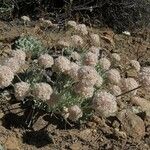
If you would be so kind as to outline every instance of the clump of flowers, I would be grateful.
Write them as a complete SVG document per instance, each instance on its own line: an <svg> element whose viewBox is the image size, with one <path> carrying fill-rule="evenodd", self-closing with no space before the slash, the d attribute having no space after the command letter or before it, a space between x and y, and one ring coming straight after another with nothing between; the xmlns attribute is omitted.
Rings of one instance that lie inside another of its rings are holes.
<svg viewBox="0 0 150 150"><path fill-rule="evenodd" d="M95 46L100 46L100 38L98 34L91 34L90 36L91 40L91 44Z"/></svg>
<svg viewBox="0 0 150 150"><path fill-rule="evenodd" d="M25 97L29 96L30 90L30 84L29 84L26 82L18 82L20 83L16 83L14 86L15 96L17 100L24 100Z"/></svg>
<svg viewBox="0 0 150 150"><path fill-rule="evenodd" d="M19 70L20 69L20 65L17 59L13 58L8 58L10 59L6 59L3 63L3 65L9 67L13 73L17 73Z"/></svg>
<svg viewBox="0 0 150 150"><path fill-rule="evenodd" d="M138 72L139 72L141 67L139 62L135 60L131 60L130 63L131 67L137 71Z"/></svg>
<svg viewBox="0 0 150 150"><path fill-rule="evenodd" d="M103 117L107 117L115 115L118 109L116 98L123 96L122 94L130 93L131 96L136 95L137 88L141 86L148 89L150 84L150 71L149 67L145 67L141 68L139 64L135 61L131 61L133 68L139 72L140 81L140 85L138 83L135 79L130 77L121 79L126 76L118 71L123 68L118 68L117 64L115 69L111 63L111 61L119 62L121 58L117 53L114 53L106 56L102 56L102 51L100 47L100 39L98 34L92 34L88 35L87 27L82 24L77 25L76 22L70 21L66 25L82 33L82 38L78 35L72 35L69 41L61 40L57 42L58 50L61 52L56 55L51 55L45 52L45 49L39 41L29 36L19 38L15 43L17 49L12 51L8 60L9 61L3 63L4 65L0 67L0 88L2 89L9 86L14 89L14 95L22 108L27 108L27 118L26 122L28 126L31 126L38 113L57 114L61 115L66 120L70 120L74 122L87 118L95 111L95 113ZM21 73L17 73L22 64L26 63L26 55L28 59L28 54L32 55L27 63L28 68ZM83 35L89 36L91 43L87 47L83 47L83 44L87 44L83 38Z"/></svg>
<svg viewBox="0 0 150 150"><path fill-rule="evenodd" d="M81 37L77 35L73 35L71 38L71 44L75 47L81 47L82 46L84 42L82 38Z"/></svg>
<svg viewBox="0 0 150 150"><path fill-rule="evenodd" d="M136 95L137 92L138 91L133 89L135 89L139 87L139 86L138 82L133 78L124 78L126 79L122 79L122 90L125 92L132 90L133 90L135 90L134 91L130 92L130 95Z"/></svg>
<svg viewBox="0 0 150 150"><path fill-rule="evenodd" d="M105 58L101 58L98 63L99 63L99 64L103 70L109 70L109 69L111 65L111 63L109 59Z"/></svg>
<svg viewBox="0 0 150 150"><path fill-rule="evenodd" d="M78 71L80 68L80 66L73 62L70 63L70 68L68 72L68 74L74 81L78 81Z"/></svg>
<svg viewBox="0 0 150 150"><path fill-rule="evenodd" d="M14 74L12 70L8 67L6 66L0 66L0 88L2 89L9 86L9 84L10 86L14 78Z"/></svg>
<svg viewBox="0 0 150 150"><path fill-rule="evenodd" d="M93 95L94 91L94 87L92 86L87 86L83 84L85 83L76 83L74 87L74 91L75 93L80 95L82 97L87 98L91 98Z"/></svg>
<svg viewBox="0 0 150 150"><path fill-rule="evenodd" d="M120 87L116 85L109 85L111 86L110 89L112 93L112 94L116 96L121 95L122 92Z"/></svg>
<svg viewBox="0 0 150 150"><path fill-rule="evenodd" d="M107 73L108 80L113 84L119 85L121 80L121 77L119 71L115 69L110 69Z"/></svg>
<svg viewBox="0 0 150 150"><path fill-rule="evenodd" d="M53 89L52 88L49 84L45 83L36 83L33 88L32 94L39 99L44 101L49 100L52 93L53 93Z"/></svg>
<svg viewBox="0 0 150 150"><path fill-rule="evenodd" d="M69 71L70 69L70 62L67 58L63 56L60 56L54 60L54 70L58 71L62 73L65 73Z"/></svg>
<svg viewBox="0 0 150 150"><path fill-rule="evenodd" d="M88 32L87 28L85 24L79 24L76 26L76 30L83 35L87 35L88 33Z"/></svg>
<svg viewBox="0 0 150 150"><path fill-rule="evenodd" d="M100 48L99 47L91 46L89 49L89 51L97 55L98 57L99 55Z"/></svg>
<svg viewBox="0 0 150 150"><path fill-rule="evenodd" d="M88 66L85 66L81 67L78 71L78 77L80 82L85 85L88 86L88 85L93 86L96 84L97 80L98 74L94 67Z"/></svg>
<svg viewBox="0 0 150 150"><path fill-rule="evenodd" d="M21 63L21 65L25 63L26 55L26 53L22 50L18 49L20 50L13 50L11 53L11 57L15 58L19 63L20 65Z"/></svg>
<svg viewBox="0 0 150 150"><path fill-rule="evenodd" d="M54 61L53 57L48 54L44 54L42 55L38 58L38 62L40 66L46 69L47 68L51 68L54 63Z"/></svg>
<svg viewBox="0 0 150 150"><path fill-rule="evenodd" d="M98 62L98 56L95 54L91 52L87 52L89 53L86 53L83 59L84 65L95 66L96 66L96 65Z"/></svg>
<svg viewBox="0 0 150 150"><path fill-rule="evenodd" d="M113 95L105 91L98 91L94 96L92 102L93 108L96 112L97 113L102 116L108 117L114 115L117 111L117 106L116 97Z"/></svg>
<svg viewBox="0 0 150 150"><path fill-rule="evenodd" d="M63 40L59 40L57 44L60 48L61 47L65 48L70 47L70 43L67 41Z"/></svg>

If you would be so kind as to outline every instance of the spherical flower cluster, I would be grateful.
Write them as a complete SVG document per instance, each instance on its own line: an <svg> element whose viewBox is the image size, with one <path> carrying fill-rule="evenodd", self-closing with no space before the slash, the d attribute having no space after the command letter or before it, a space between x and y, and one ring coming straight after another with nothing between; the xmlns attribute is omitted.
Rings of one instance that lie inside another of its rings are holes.
<svg viewBox="0 0 150 150"><path fill-rule="evenodd" d="M3 63L3 65L9 67L13 73L17 73L18 72L20 68L20 64L19 64L18 60L13 57L11 58L6 59Z"/></svg>
<svg viewBox="0 0 150 150"><path fill-rule="evenodd" d="M120 81L121 81L121 77L119 71L115 69L110 69L107 73L107 77L108 79L112 84L119 85Z"/></svg>
<svg viewBox="0 0 150 150"><path fill-rule="evenodd" d="M0 88L2 88L2 89L9 86L14 78L14 74L10 68L6 66L0 66Z"/></svg>
<svg viewBox="0 0 150 150"><path fill-rule="evenodd" d="M135 79L133 78L126 78L122 80L122 90L125 92L135 89L139 87L139 85ZM130 91L130 95L136 95L137 91L138 90L135 90L131 92Z"/></svg>
<svg viewBox="0 0 150 150"><path fill-rule="evenodd" d="M88 33L88 32L87 28L85 24L79 24L76 26L76 30L80 33L84 35L87 35Z"/></svg>
<svg viewBox="0 0 150 150"><path fill-rule="evenodd" d="M91 44L95 46L100 46L100 39L98 34L91 34L90 36L91 40Z"/></svg>
<svg viewBox="0 0 150 150"><path fill-rule="evenodd" d="M79 67L76 63L72 62L71 61L70 66L71 66L69 72L68 70L68 74L73 80L77 81L78 79L78 71L80 67L80 65Z"/></svg>
<svg viewBox="0 0 150 150"><path fill-rule="evenodd" d="M73 106L72 106L69 108L68 109L69 116L67 117L72 121L76 121L83 116L83 113L79 106L75 105Z"/></svg>
<svg viewBox="0 0 150 150"><path fill-rule="evenodd" d="M98 57L99 55L100 48L99 47L91 46L89 49L89 51L97 55Z"/></svg>
<svg viewBox="0 0 150 150"><path fill-rule="evenodd" d="M78 71L78 77L81 83L85 85L86 86L94 86L96 83L98 79L98 74L94 67L88 66L82 66Z"/></svg>
<svg viewBox="0 0 150 150"><path fill-rule="evenodd" d="M71 35L71 42L72 40L71 44L72 43L74 47L78 47L82 46L84 42L82 38L81 37L77 35L73 35L72 37Z"/></svg>
<svg viewBox="0 0 150 150"><path fill-rule="evenodd" d="M130 63L131 67L134 68L138 73L140 71L141 67L139 62L135 60L131 60Z"/></svg>
<svg viewBox="0 0 150 150"><path fill-rule="evenodd" d="M29 95L30 89L30 84L29 84L25 82L18 82L20 83L16 83L14 87L15 95L15 96L17 100L22 100Z"/></svg>
<svg viewBox="0 0 150 150"><path fill-rule="evenodd" d="M94 87L92 86L85 86L84 84L80 83L76 83L74 87L74 91L75 93L80 95L82 97L87 98L91 98L93 95L94 91Z"/></svg>
<svg viewBox="0 0 150 150"><path fill-rule="evenodd" d="M77 28L77 23L74 21L68 21L67 24L67 26L71 27L75 29Z"/></svg>
<svg viewBox="0 0 150 150"><path fill-rule="evenodd" d="M59 72L65 73L69 71L70 69L70 62L67 58L63 56L59 56L59 57L55 59L54 64L54 69L57 71L61 71Z"/></svg>
<svg viewBox="0 0 150 150"><path fill-rule="evenodd" d="M44 101L49 100L51 95L53 92L52 88L49 84L45 83L44 83L40 82L42 83L37 83L34 85L33 92L32 91L33 96L34 96L39 99Z"/></svg>
<svg viewBox="0 0 150 150"><path fill-rule="evenodd" d="M111 85L110 89L113 95L117 96L121 94L122 92L120 87L116 85Z"/></svg>
<svg viewBox="0 0 150 150"><path fill-rule="evenodd" d="M99 75L98 75L97 79L98 77L96 84L94 85L98 88L100 88L102 86L103 82L103 78Z"/></svg>
<svg viewBox="0 0 150 150"><path fill-rule="evenodd" d="M99 64L103 70L109 70L110 66L111 66L111 62L106 58L102 58L99 60Z"/></svg>
<svg viewBox="0 0 150 150"><path fill-rule="evenodd" d="M89 53L86 53L83 59L83 61L84 65L93 66L93 67L96 66L97 62L98 64L98 56L95 54L91 52L87 52Z"/></svg>
<svg viewBox="0 0 150 150"><path fill-rule="evenodd" d="M141 71L139 75L142 87L147 91L150 91L150 67L145 67L141 68Z"/></svg>
<svg viewBox="0 0 150 150"><path fill-rule="evenodd" d="M46 69L47 68L53 67L52 66L54 63L53 57L48 54L43 54L45 55L41 55L38 59L38 64L42 67Z"/></svg>
<svg viewBox="0 0 150 150"><path fill-rule="evenodd" d="M58 46L62 48L66 48L70 47L70 45L69 41L59 40L57 43Z"/></svg>
<svg viewBox="0 0 150 150"><path fill-rule="evenodd" d="M13 50L11 54L11 56L18 60L19 64L22 65L25 63L26 55L27 54L23 51L19 49L20 50Z"/></svg>
<svg viewBox="0 0 150 150"><path fill-rule="evenodd" d="M76 61L79 61L81 58L80 54L76 52L72 52L71 54L71 58Z"/></svg>
<svg viewBox="0 0 150 150"><path fill-rule="evenodd" d="M121 59L120 55L116 53L112 53L112 57L115 61L119 62Z"/></svg>
<svg viewBox="0 0 150 150"><path fill-rule="evenodd" d="M109 93L105 91L98 91L94 96L92 102L93 109L95 109L96 113L105 117L108 117L114 115L117 110L117 106L116 97Z"/></svg>

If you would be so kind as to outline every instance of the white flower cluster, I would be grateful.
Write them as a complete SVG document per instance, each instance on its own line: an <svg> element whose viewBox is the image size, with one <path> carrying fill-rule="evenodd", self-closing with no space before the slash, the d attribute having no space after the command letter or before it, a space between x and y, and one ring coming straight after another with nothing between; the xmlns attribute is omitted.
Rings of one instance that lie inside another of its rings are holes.
<svg viewBox="0 0 150 150"><path fill-rule="evenodd" d="M139 62L135 60L131 60L130 63L131 67L137 71L138 73L140 71L141 67Z"/></svg>
<svg viewBox="0 0 150 150"><path fill-rule="evenodd" d="M95 113L97 113L102 116L108 117L113 115L115 114L117 110L117 106L116 97L109 93L105 91L98 91L94 96L92 100L93 109L97 112Z"/></svg>
<svg viewBox="0 0 150 150"><path fill-rule="evenodd" d="M20 83L16 83L14 87L15 95L16 99L19 100L23 100L25 97L29 96L30 90L30 84L29 84L25 82L18 82Z"/></svg>
<svg viewBox="0 0 150 150"><path fill-rule="evenodd" d="M109 70L109 69L111 65L111 61L110 63L109 59L105 58L101 58L98 63L99 63L100 67L104 70Z"/></svg>
<svg viewBox="0 0 150 150"><path fill-rule="evenodd" d="M34 96L35 97L41 100L45 101L49 100L51 95L52 95L53 91L52 87L48 84L46 83L36 83L34 86L32 93Z"/></svg>
<svg viewBox="0 0 150 150"><path fill-rule="evenodd" d="M70 60L69 60L65 57L64 56L60 56L54 60L54 67L53 67L55 71L57 71L63 73L67 73L70 69Z"/></svg>
<svg viewBox="0 0 150 150"><path fill-rule="evenodd" d="M0 66L0 88L2 88L2 89L9 86L12 82L12 81L14 78L14 74L10 68L6 66Z"/></svg>
<svg viewBox="0 0 150 150"><path fill-rule="evenodd" d="M98 62L98 55L91 52L87 52L89 53L86 53L83 59L84 63L84 65L92 66L95 67Z"/></svg>
<svg viewBox="0 0 150 150"><path fill-rule="evenodd" d="M0 66L0 88L4 88L9 86L12 82L14 78L14 76L19 70L22 64L23 65L25 62L26 56L25 52L24 52L21 50L13 50L11 54L10 53L10 58L5 59L3 63L2 61L2 66Z"/></svg>
<svg viewBox="0 0 150 150"><path fill-rule="evenodd" d="M94 86L100 87L101 86L103 81L102 77L100 77L94 67L88 66L83 66L79 69L78 70L78 78L79 82L76 83L74 87L74 91L81 96L85 98L89 98L93 96L94 90Z"/></svg>
<svg viewBox="0 0 150 150"><path fill-rule="evenodd" d="M123 79L122 80L122 91L124 92L135 90L133 91L128 94L132 95L136 95L137 92L138 91L133 89L135 89L139 87L139 86L138 82L133 78L125 78Z"/></svg>
<svg viewBox="0 0 150 150"><path fill-rule="evenodd" d="M38 62L40 66L46 69L47 68L51 68L54 63L53 57L48 54L43 54L45 55L41 55L38 59Z"/></svg>
<svg viewBox="0 0 150 150"><path fill-rule="evenodd" d="M90 35L91 45L99 47L97 46L100 46L100 38L98 34L92 34Z"/></svg>
<svg viewBox="0 0 150 150"><path fill-rule="evenodd" d="M107 77L109 81L113 84L118 85L120 84L121 78L119 71L115 69L110 69L107 73Z"/></svg>

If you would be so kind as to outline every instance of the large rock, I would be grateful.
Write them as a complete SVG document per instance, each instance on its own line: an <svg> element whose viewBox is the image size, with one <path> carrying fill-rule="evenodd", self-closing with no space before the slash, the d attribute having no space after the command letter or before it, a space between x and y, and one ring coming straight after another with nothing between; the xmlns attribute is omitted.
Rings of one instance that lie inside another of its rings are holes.
<svg viewBox="0 0 150 150"><path fill-rule="evenodd" d="M118 113L117 118L120 120L121 124L121 130L125 131L127 134L128 135L132 137L137 140L140 140L145 134L145 126L143 120L139 117L133 113L129 110L122 110L122 111Z"/></svg>

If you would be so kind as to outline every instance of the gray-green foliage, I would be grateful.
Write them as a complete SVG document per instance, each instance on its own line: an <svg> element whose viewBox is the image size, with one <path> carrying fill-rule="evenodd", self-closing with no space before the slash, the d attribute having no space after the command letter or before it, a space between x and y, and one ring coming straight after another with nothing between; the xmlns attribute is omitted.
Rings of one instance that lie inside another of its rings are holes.
<svg viewBox="0 0 150 150"><path fill-rule="evenodd" d="M25 36L21 37L17 40L15 42L15 47L18 49L24 50L25 52L32 55L32 57L36 57L40 55L39 54L43 53L46 49L44 47L41 41L40 41L34 37L30 36Z"/></svg>

